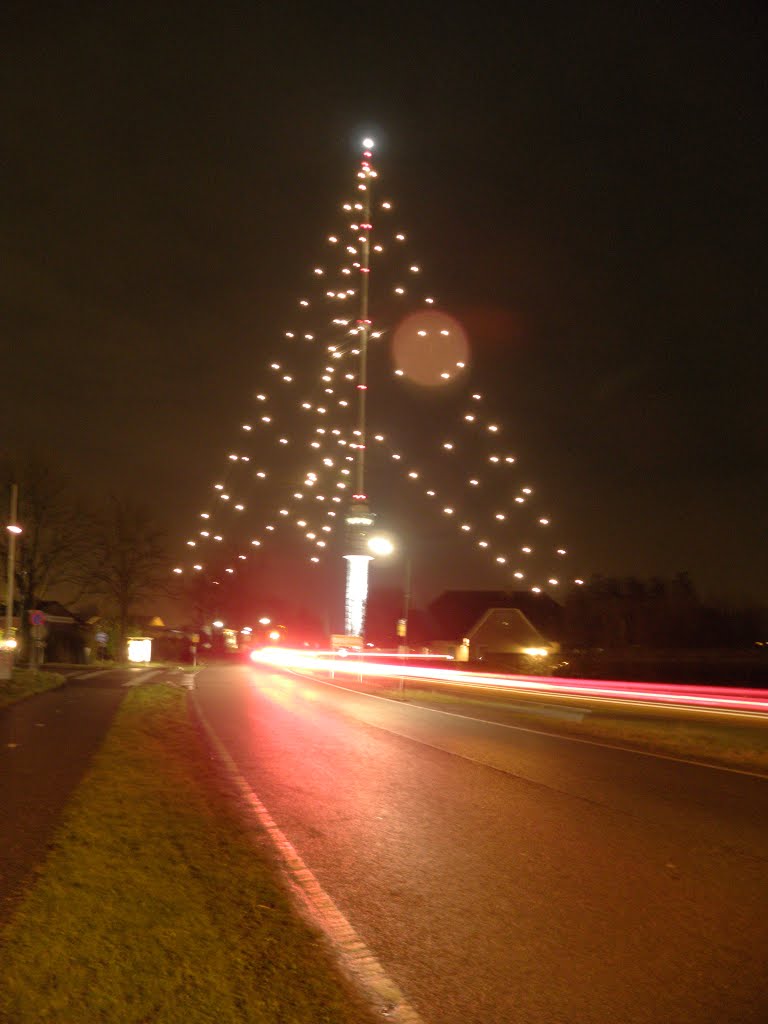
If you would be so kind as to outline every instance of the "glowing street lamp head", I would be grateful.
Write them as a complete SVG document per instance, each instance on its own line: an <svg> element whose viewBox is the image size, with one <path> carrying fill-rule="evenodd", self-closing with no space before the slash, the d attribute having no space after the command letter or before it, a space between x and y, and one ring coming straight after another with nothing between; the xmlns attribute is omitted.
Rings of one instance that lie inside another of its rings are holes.
<svg viewBox="0 0 768 1024"><path fill-rule="evenodd" d="M388 556L394 552L395 547L391 540L383 536L374 536L369 539L368 544L368 548L374 555L381 556Z"/></svg>
<svg viewBox="0 0 768 1024"><path fill-rule="evenodd" d="M367 137L362 140L362 144L364 148L368 149L372 149L374 147L375 143L373 139L369 137Z"/></svg>
<svg viewBox="0 0 768 1024"><path fill-rule="evenodd" d="M214 621L213 621L212 625L216 628L220 628L219 629L223 628L224 624L222 620L218 619Z"/></svg>
<svg viewBox="0 0 768 1024"><path fill-rule="evenodd" d="M7 526L7 531L13 534L18 535L22 533L22 528L17 525L13 524Z"/></svg>
<svg viewBox="0 0 768 1024"><path fill-rule="evenodd" d="M268 616L264 616L259 619L259 623L264 626L270 625L271 623L271 618L267 617Z"/></svg>

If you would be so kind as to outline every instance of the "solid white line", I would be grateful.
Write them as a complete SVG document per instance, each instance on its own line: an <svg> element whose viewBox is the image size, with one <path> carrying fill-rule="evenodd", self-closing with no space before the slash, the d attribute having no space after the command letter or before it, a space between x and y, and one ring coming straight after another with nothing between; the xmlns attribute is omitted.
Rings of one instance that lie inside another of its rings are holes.
<svg viewBox="0 0 768 1024"><path fill-rule="evenodd" d="M523 726L491 721L415 704L408 703L407 706L414 709L499 727L548 737L553 739L595 746L650 758L665 760L688 765L768 780L768 774L741 769L644 750L582 737L569 736ZM277 671L286 672L328 686L364 697L401 705L404 703L391 698L358 690L288 669L280 669ZM425 743L425 745L448 752L454 752L385 726L377 725L375 727L413 741Z"/></svg>
<svg viewBox="0 0 768 1024"><path fill-rule="evenodd" d="M410 1005L399 988L388 976L379 962L320 884L316 877L278 826L243 775L202 711L197 699L193 697L193 704L211 743L222 763L227 774L275 846L294 895L301 901L305 912L313 923L324 933L334 947L342 967L381 1016L397 1024L424 1024L422 1018Z"/></svg>

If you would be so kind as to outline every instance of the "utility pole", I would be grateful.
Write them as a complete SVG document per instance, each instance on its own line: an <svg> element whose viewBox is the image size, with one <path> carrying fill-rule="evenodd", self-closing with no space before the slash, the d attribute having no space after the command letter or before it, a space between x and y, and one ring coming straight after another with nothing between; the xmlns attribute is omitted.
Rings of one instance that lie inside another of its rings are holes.
<svg viewBox="0 0 768 1024"><path fill-rule="evenodd" d="M404 582L402 612L402 616L398 628L401 644L402 653L407 653L408 647L408 622L410 610L412 578L412 557L409 551L406 551L404 557L405 561L404 570Z"/></svg>
<svg viewBox="0 0 768 1024"><path fill-rule="evenodd" d="M9 522L7 526L8 536L7 568L6 617L4 637L4 645L6 649L12 651L15 646L13 631L14 584L15 576L15 548L17 535L21 532L21 528L17 525L18 484L11 484L10 511Z"/></svg>

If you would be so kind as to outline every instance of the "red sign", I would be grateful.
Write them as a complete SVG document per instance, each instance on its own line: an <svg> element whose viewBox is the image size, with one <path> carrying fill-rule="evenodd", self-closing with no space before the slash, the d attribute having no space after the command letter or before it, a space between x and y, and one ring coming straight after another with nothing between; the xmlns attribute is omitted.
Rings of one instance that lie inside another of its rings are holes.
<svg viewBox="0 0 768 1024"><path fill-rule="evenodd" d="M40 610L35 609L28 612L30 624L34 626L44 626L46 619L45 613Z"/></svg>

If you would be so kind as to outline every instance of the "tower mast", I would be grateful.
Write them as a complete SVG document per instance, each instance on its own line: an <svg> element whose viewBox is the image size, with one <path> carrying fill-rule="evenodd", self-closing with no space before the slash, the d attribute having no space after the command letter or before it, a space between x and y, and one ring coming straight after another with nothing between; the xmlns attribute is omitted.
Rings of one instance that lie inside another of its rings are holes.
<svg viewBox="0 0 768 1024"><path fill-rule="evenodd" d="M358 239L360 250L359 272L360 276L358 316L356 326L359 354L359 364L357 385L358 411L355 447L355 490L346 518L346 543L345 632L346 636L363 637L368 587L368 572L371 555L367 547L367 540L375 519L368 507L365 486L365 471L367 436L367 351L371 325L369 310L371 211L371 181L376 175L371 165L373 141L364 138L362 158L357 176L363 207Z"/></svg>
<svg viewBox="0 0 768 1024"><path fill-rule="evenodd" d="M366 424L367 360L367 351L371 322L369 318L370 240L372 228L371 215L370 181L374 173L369 161L372 155L370 148L365 148L358 177L363 179L357 187L362 192L363 214L360 230L359 241L361 246L359 315L357 322L359 346L358 399L358 430L356 468L356 494L352 497L362 501L366 501L365 486L365 460L367 439ZM363 144L372 144L372 140L366 139Z"/></svg>

